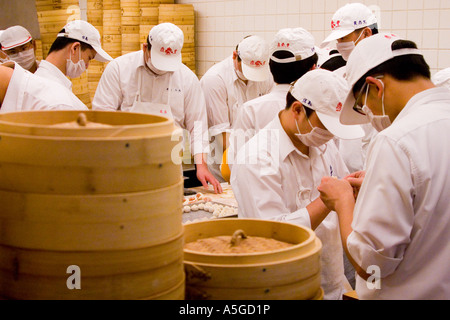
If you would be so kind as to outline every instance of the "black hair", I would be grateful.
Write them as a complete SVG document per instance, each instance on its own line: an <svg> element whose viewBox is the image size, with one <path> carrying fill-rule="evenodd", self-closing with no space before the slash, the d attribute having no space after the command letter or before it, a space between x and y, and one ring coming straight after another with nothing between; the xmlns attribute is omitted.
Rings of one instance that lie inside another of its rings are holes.
<svg viewBox="0 0 450 320"><path fill-rule="evenodd" d="M342 55L337 55L329 59L320 66L321 69L329 70L330 71L334 71L346 65L347 62L343 59ZM338 50L331 50L329 54L331 56L336 54L340 54Z"/></svg>
<svg viewBox="0 0 450 320"><path fill-rule="evenodd" d="M92 46L84 42L77 40L69 38L63 37L57 37L55 41L53 43L48 53L48 54L59 51L65 48L66 46L76 42L79 42L81 46L81 50L84 51L88 49L94 50ZM65 33L65 29L63 29L58 33Z"/></svg>
<svg viewBox="0 0 450 320"><path fill-rule="evenodd" d="M387 74L399 81L409 81L419 77L429 79L431 78L430 68L422 55L416 54L409 54L395 57L370 70L363 76L360 79L353 87L353 92L355 93L360 91L366 81L367 77L376 75ZM413 42L408 40L399 40L392 42L392 51L404 49L417 49L417 45Z"/></svg>
<svg viewBox="0 0 450 320"><path fill-rule="evenodd" d="M292 92L288 92L287 96L286 97L286 110L289 110L294 102L299 101L290 93ZM311 116L314 111L314 110L311 109L303 104L304 109L307 117L308 118Z"/></svg>
<svg viewBox="0 0 450 320"><path fill-rule="evenodd" d="M274 80L277 84L290 84L300 78L305 74L310 71L313 66L317 64L318 60L318 56L316 52L314 55L303 60L287 63L279 63L272 60L269 61L270 70L273 76ZM282 59L294 57L293 53L286 51L278 51L273 54L274 58Z"/></svg>

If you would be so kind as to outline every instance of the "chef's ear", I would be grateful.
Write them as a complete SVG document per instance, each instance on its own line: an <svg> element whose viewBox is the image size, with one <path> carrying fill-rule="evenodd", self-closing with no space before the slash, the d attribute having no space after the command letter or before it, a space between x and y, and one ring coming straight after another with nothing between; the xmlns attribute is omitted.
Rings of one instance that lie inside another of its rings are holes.
<svg viewBox="0 0 450 320"><path fill-rule="evenodd" d="M81 46L80 42L75 42L71 44L70 49L70 53L73 55L77 54L79 49L80 50L81 50Z"/></svg>
<svg viewBox="0 0 450 320"><path fill-rule="evenodd" d="M294 101L291 107L292 111L296 116L300 116L304 111L303 105L298 101Z"/></svg>

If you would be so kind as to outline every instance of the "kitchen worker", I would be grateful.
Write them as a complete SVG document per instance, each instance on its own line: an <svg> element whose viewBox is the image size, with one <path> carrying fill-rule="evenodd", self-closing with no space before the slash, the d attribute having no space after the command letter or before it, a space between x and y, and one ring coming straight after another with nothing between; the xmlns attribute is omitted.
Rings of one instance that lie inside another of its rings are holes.
<svg viewBox="0 0 450 320"><path fill-rule="evenodd" d="M326 207L321 200L317 188L324 176L335 176L341 178L347 176L348 171L332 139L335 135L341 138L353 138L362 136L365 132L358 126L345 126L339 123L339 115L348 88L345 79L327 70L317 69L307 73L292 86L286 97L286 107L264 128L239 150L236 161L231 172L231 183L239 208L239 218L250 218L280 221L296 224L313 229L324 244L321 258L322 270L322 286L327 300L341 299L345 292L352 290L344 274L343 255L337 215Z"/></svg>
<svg viewBox="0 0 450 320"><path fill-rule="evenodd" d="M349 3L337 10L331 21L331 27L332 31L328 37L322 42L322 46L326 46L332 43L336 42L336 48L342 56L345 61L347 61L354 48L364 39L378 33L378 23L377 18L370 8L360 3ZM377 132L369 125L362 125L367 134L361 139L337 141L339 149L348 168L352 172L356 172L364 169L364 164L369 144ZM346 67L344 66L334 71L345 77Z"/></svg>
<svg viewBox="0 0 450 320"><path fill-rule="evenodd" d="M331 71L335 71L341 68L346 65L346 61L342 58L342 56L337 49L333 49L327 50L326 48L323 55L322 56L322 60L319 56L318 68L319 67L323 69Z"/></svg>
<svg viewBox="0 0 450 320"><path fill-rule="evenodd" d="M354 124L369 122L380 132L371 144L368 155L366 172L357 173L343 180L324 178L319 190L326 205L338 214L343 246L358 273L356 291L359 299L412 300L450 299L450 209L448 202L450 195L450 178L448 171L450 160L450 144L448 140L450 124L450 92L445 88L435 87L430 78L430 68L415 44L390 34L380 34L362 41L352 54L347 65L347 75L350 88L341 116L341 123ZM356 204L353 194L357 194Z"/></svg>
<svg viewBox="0 0 450 320"><path fill-rule="evenodd" d="M33 73L36 72L39 65L39 61L37 61L35 55L36 49L35 42L32 37L28 30L21 26L17 25L8 28L1 33L0 40L1 48L4 54L11 60L19 64L23 68Z"/></svg>
<svg viewBox="0 0 450 320"><path fill-rule="evenodd" d="M274 84L272 76L269 69L269 46L265 40L258 36L248 36L239 43L232 55L211 67L203 76L200 82L205 95L208 118L209 132L212 142L212 148L208 159L210 168L215 177L220 181L224 181L220 171L220 165L222 161L222 155L228 145L230 131L237 119L238 111L245 102L264 95L270 92Z"/></svg>
<svg viewBox="0 0 450 320"><path fill-rule="evenodd" d="M58 34L49 51L47 58L41 62L36 74L47 79L56 81L72 92L72 82L68 78L78 78L87 70L90 61L94 59L103 62L111 61L112 57L103 50L101 46L101 37L99 31L88 22L80 20L75 20L67 24Z"/></svg>
<svg viewBox="0 0 450 320"><path fill-rule="evenodd" d="M315 41L313 36L306 30L302 28L287 28L279 30L270 45L270 51L271 55L269 65L275 84L270 93L244 103L240 109L232 131L230 137L230 145L227 153L228 165L231 169L235 158L240 147L250 140L258 131L262 129L274 119L278 114L282 110L286 107L286 96L290 88L290 84L297 80L309 71L315 68L318 61L318 56L315 49Z"/></svg>
<svg viewBox="0 0 450 320"><path fill-rule="evenodd" d="M72 98L65 93L65 88L57 83L53 83L42 81L42 78L25 70L13 61L9 61L0 66L0 113L25 111L40 110L89 110L85 105L74 105Z"/></svg>
<svg viewBox="0 0 450 320"><path fill-rule="evenodd" d="M436 86L443 87L450 89L450 68L446 68L439 71L432 77L432 81Z"/></svg>
<svg viewBox="0 0 450 320"><path fill-rule="evenodd" d="M195 73L182 63L181 51L184 43L184 35L181 29L172 23L161 23L151 29L142 50L124 55L115 59L108 64L99 82L92 104L94 110L139 112L163 116L174 119L176 125L188 131L190 138L191 148L196 166L198 180L206 187L208 182L213 186L216 193L221 193L222 189L219 182L210 172L207 165L207 155L209 151L208 130L205 101L199 81Z"/></svg>

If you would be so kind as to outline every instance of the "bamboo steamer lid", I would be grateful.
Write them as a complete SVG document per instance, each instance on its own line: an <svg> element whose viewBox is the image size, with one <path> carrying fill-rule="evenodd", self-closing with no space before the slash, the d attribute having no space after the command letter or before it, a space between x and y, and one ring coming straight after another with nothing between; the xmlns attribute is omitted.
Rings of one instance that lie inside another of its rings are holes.
<svg viewBox="0 0 450 320"><path fill-rule="evenodd" d="M290 299L308 300L316 297L320 288L321 272L320 255L323 246L312 230L291 224L271 221L247 219L221 219L185 225L185 243L221 235L233 234L238 228L251 235L275 239L294 244L289 247L268 252L236 254L224 253L207 253L195 251L184 248L184 260L186 275L187 296L191 299Z"/></svg>
<svg viewBox="0 0 450 320"><path fill-rule="evenodd" d="M171 139L175 131L174 121L162 117L133 113L127 113L92 111L83 112L89 121L112 125L112 127L100 128L86 128L80 129L55 127L54 124L74 121L79 115L80 111L36 112L9 113L0 115L0 123L1 145L0 162L4 169L0 173L0 182L2 189L17 192L57 194L100 194L137 192L167 187L178 183L181 178L179 167L173 160L178 142ZM153 179L156 175L161 179Z"/></svg>

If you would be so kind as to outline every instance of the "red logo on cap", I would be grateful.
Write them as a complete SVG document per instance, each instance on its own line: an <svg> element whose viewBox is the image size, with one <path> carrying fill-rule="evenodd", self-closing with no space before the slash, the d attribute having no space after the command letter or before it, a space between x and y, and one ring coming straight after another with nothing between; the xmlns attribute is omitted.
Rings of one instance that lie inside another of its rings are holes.
<svg viewBox="0 0 450 320"><path fill-rule="evenodd" d="M251 66L260 67L264 66L267 63L264 61L256 61L252 60L250 64Z"/></svg>
<svg viewBox="0 0 450 320"><path fill-rule="evenodd" d="M341 111L343 106L341 102L339 102L336 108L336 111L339 112Z"/></svg>
<svg viewBox="0 0 450 320"><path fill-rule="evenodd" d="M164 47L161 47L160 51L166 54L167 55L176 54L177 52L176 48L173 52L172 48L168 47L166 50Z"/></svg>
<svg viewBox="0 0 450 320"><path fill-rule="evenodd" d="M340 22L342 21L338 20L336 21L332 20L331 22L331 26L332 30L333 30L339 27L340 26Z"/></svg>
<svg viewBox="0 0 450 320"><path fill-rule="evenodd" d="M390 39L394 38L392 37L398 37L394 34L390 34L392 35L385 35L385 38Z"/></svg>
<svg viewBox="0 0 450 320"><path fill-rule="evenodd" d="M290 44L291 43L285 43L287 44L283 43L278 43L278 47L284 47L289 48Z"/></svg>

